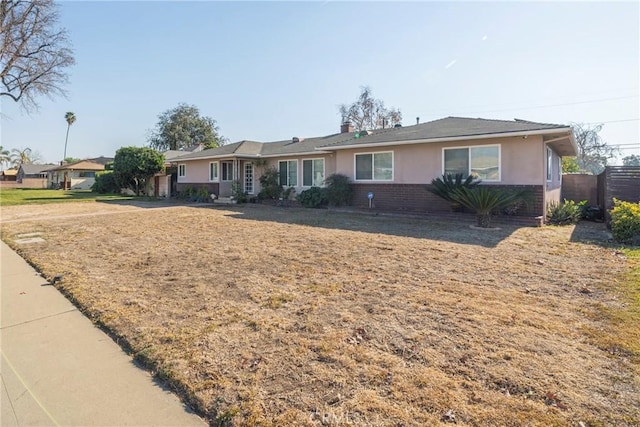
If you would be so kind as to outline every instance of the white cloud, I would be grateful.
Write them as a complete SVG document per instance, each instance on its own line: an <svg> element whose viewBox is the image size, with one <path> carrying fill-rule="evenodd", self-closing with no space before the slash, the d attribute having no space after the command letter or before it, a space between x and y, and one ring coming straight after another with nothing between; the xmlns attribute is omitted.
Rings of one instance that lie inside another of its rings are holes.
<svg viewBox="0 0 640 427"><path fill-rule="evenodd" d="M456 64L457 60L458 59L455 59L449 63L445 66L445 69L449 69L450 68L454 65Z"/></svg>

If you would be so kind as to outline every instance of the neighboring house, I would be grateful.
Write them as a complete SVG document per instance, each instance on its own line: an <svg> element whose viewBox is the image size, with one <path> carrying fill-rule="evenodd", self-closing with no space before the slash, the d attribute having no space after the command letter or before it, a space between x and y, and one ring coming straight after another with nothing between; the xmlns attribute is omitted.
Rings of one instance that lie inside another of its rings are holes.
<svg viewBox="0 0 640 427"><path fill-rule="evenodd" d="M169 150L162 153L165 158L165 166L163 171L155 175L153 180L149 182L146 191L147 195L152 195L156 197L170 197L175 191L175 187L177 180L177 169L172 166L172 161L181 156L202 151L204 148L204 144L197 144L182 150Z"/></svg>
<svg viewBox="0 0 640 427"><path fill-rule="evenodd" d="M343 125L339 134L305 139L301 138L267 143L244 141L182 156L172 162L178 167L177 191L187 186L206 186L211 192L223 197L231 195L231 182L236 180L249 195L260 192L259 177L263 168L272 166L280 170L281 185L295 187L298 193L313 186L322 186L326 177L334 173L349 176L354 190L354 206L368 206L368 193L373 193L375 205L379 209L421 212L449 211L449 204L425 190L432 180L446 173L474 174L482 179L484 185L530 189L532 200L525 215L544 216L547 204L560 201L561 173L561 156L575 156L577 149L572 129L565 125L537 123L521 120L510 121L448 117L443 119L405 127L397 127L355 133L349 125Z"/></svg>
<svg viewBox="0 0 640 427"><path fill-rule="evenodd" d="M48 170L57 167L53 164L38 165L34 164L22 164L17 171L17 183L23 188L48 188L47 175Z"/></svg>
<svg viewBox="0 0 640 427"><path fill-rule="evenodd" d="M14 168L10 169L4 170L0 172L0 181L13 182L15 183L17 180L17 176L18 170Z"/></svg>
<svg viewBox="0 0 640 427"><path fill-rule="evenodd" d="M66 189L79 190L89 190L95 181L95 177L97 172L105 170L105 164L114 160L111 158L100 157L95 162L94 159L81 160L77 162L66 164L49 169L47 173L48 185L49 188L63 188L66 181Z"/></svg>

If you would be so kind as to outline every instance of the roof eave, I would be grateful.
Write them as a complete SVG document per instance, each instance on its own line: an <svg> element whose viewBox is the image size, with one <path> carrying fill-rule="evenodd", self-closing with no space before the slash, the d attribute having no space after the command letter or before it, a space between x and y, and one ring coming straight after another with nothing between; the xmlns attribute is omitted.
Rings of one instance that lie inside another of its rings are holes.
<svg viewBox="0 0 640 427"><path fill-rule="evenodd" d="M434 138L407 140L386 141L360 144L356 144L336 146L324 146L316 148L318 150L328 150L332 151L336 150L362 148L367 148L383 146L392 146L444 142L451 142L467 140L478 140L492 138L500 138L550 134L566 132L572 132L570 127L512 132L507 132L484 134L460 136Z"/></svg>
<svg viewBox="0 0 640 427"><path fill-rule="evenodd" d="M188 161L204 160L221 159L227 158L234 159L248 159L271 158L312 155L323 154L331 154L331 151L323 151L316 148L312 151L295 153L289 153L271 154L265 155L259 154L255 155L245 154L232 154L211 156L183 159L177 158L169 161L171 164L176 163L182 163Z"/></svg>

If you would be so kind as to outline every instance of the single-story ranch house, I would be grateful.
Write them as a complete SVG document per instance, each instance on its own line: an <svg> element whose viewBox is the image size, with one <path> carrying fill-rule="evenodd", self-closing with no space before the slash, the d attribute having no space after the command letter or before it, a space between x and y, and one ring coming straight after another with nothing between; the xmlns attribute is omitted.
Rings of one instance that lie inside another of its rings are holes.
<svg viewBox="0 0 640 427"><path fill-rule="evenodd" d="M47 188L47 173L49 169L57 167L53 164L38 165L34 164L24 164L19 167L17 175L17 183L21 185L22 188Z"/></svg>
<svg viewBox="0 0 640 427"><path fill-rule="evenodd" d="M47 172L48 188L62 188L66 185L66 189L81 190L89 190L95 181L95 176L97 172L105 170L106 163L113 161L113 158L99 157L100 158L82 160L72 163L68 163L49 169Z"/></svg>
<svg viewBox="0 0 640 427"><path fill-rule="evenodd" d="M281 184L286 187L295 187L297 194L313 186L323 186L325 178L335 172L348 176L354 187L354 206L368 206L368 195L371 191L378 209L423 212L449 211L449 204L427 191L427 184L446 173L474 174L482 179L483 185L525 188L529 189L533 199L525 215L544 216L546 207L551 202L559 202L561 183L561 156L576 156L577 149L572 129L565 125L538 123L521 120L508 121L452 117L410 126L355 132L349 124L342 124L340 133L321 137L307 138L295 137L290 140L271 142L243 141L182 156L173 160L178 169L177 191L189 186L207 187L210 192L222 197L231 196L231 183L236 180L248 194L259 194L259 174L268 167L276 167L280 172Z"/></svg>

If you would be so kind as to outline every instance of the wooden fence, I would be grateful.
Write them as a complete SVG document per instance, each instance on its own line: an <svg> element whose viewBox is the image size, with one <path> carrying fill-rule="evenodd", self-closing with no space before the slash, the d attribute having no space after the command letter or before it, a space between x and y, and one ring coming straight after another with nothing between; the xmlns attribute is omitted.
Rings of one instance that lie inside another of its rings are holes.
<svg viewBox="0 0 640 427"><path fill-rule="evenodd" d="M607 222L610 218L609 211L613 206L613 198L629 202L636 203L640 202L640 167L636 166L609 166L598 177L598 193L601 206L605 209L607 217Z"/></svg>

